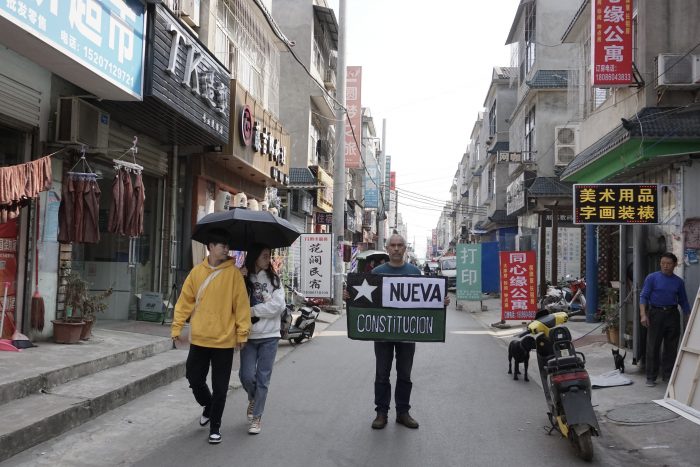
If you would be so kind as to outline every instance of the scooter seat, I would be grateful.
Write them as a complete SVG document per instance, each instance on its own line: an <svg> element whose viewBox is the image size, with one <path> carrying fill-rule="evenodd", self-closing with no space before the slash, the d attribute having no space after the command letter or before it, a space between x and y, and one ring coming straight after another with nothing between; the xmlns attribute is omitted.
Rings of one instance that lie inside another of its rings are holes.
<svg viewBox="0 0 700 467"><path fill-rule="evenodd" d="M550 358L547 363L547 367L548 371L558 371L568 369L583 368L584 366L582 359L576 355L571 356L557 357Z"/></svg>

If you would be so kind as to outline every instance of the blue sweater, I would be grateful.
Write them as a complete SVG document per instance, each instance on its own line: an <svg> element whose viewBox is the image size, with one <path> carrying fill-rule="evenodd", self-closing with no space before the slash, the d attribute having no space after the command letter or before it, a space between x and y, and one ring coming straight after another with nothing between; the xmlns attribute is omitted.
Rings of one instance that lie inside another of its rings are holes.
<svg viewBox="0 0 700 467"><path fill-rule="evenodd" d="M680 305L685 314L690 314L691 311L687 296L683 279L674 274L668 276L658 271L648 275L645 280L640 295L640 303L649 306L659 306L663 307Z"/></svg>
<svg viewBox="0 0 700 467"><path fill-rule="evenodd" d="M388 262L374 268L371 272L372 274L387 275L421 275L421 271L416 267L409 263L404 263L404 265L400 267L393 267Z"/></svg>

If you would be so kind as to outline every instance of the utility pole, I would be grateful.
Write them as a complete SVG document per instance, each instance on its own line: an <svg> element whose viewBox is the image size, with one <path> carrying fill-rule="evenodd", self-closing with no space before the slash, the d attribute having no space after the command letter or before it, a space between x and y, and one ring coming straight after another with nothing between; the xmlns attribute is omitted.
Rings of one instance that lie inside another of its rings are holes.
<svg viewBox="0 0 700 467"><path fill-rule="evenodd" d="M333 178L333 218L332 223L334 271L334 292L333 303L338 311L342 310L343 297L344 264L341 250L344 239L344 218L346 189L345 184L345 162L346 82L346 9L345 0L339 0L339 30L337 72L337 83L339 92L337 96L340 106L336 111L338 147L334 163ZM361 139L360 129L355 129L356 133Z"/></svg>
<svg viewBox="0 0 700 467"><path fill-rule="evenodd" d="M380 168L380 182L379 186L381 199L384 201L380 205L380 213L377 224L378 236L377 249L383 250L385 246L385 229L388 210L386 209L386 205L389 201L384 196L386 189L386 132L386 119L383 119L382 132L382 139L379 164Z"/></svg>

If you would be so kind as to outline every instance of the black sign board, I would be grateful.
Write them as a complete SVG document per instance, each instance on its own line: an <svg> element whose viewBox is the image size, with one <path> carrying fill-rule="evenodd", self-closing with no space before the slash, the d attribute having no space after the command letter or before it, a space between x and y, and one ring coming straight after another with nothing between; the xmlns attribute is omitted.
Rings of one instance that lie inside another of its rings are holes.
<svg viewBox="0 0 700 467"><path fill-rule="evenodd" d="M220 64L200 41L186 28L161 4L157 4L149 19L149 53L150 76L145 95L154 97L222 143L229 143L230 108L230 75L224 66Z"/></svg>
<svg viewBox="0 0 700 467"><path fill-rule="evenodd" d="M659 212L658 185L654 184L575 184L573 188L574 208L574 222L578 224L655 224L659 222Z"/></svg>
<svg viewBox="0 0 700 467"><path fill-rule="evenodd" d="M373 340L407 342L445 342L446 312L444 301L447 292L447 277L429 277L417 275L400 276L350 273L347 277L347 288L349 295L347 302L347 322L348 338L356 340Z"/></svg>

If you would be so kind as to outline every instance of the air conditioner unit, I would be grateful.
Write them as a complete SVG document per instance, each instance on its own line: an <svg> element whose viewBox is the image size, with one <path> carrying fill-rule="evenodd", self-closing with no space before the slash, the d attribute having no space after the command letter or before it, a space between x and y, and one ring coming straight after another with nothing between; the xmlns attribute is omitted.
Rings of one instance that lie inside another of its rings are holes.
<svg viewBox="0 0 700 467"><path fill-rule="evenodd" d="M555 165L567 166L573 160L578 152L579 138L579 129L578 125L569 125L565 126L559 126L555 127Z"/></svg>
<svg viewBox="0 0 700 467"><path fill-rule="evenodd" d="M666 87L683 89L700 87L700 55L688 54L660 54L657 58L657 87Z"/></svg>
<svg viewBox="0 0 700 467"><path fill-rule="evenodd" d="M93 148L104 148L108 147L110 115L97 107L81 99L74 97L61 97L58 101L56 133L56 141L62 143L83 144Z"/></svg>
<svg viewBox="0 0 700 467"><path fill-rule="evenodd" d="M192 27L199 27L200 21L200 0L180 0L177 2L179 7L178 13L183 21Z"/></svg>

